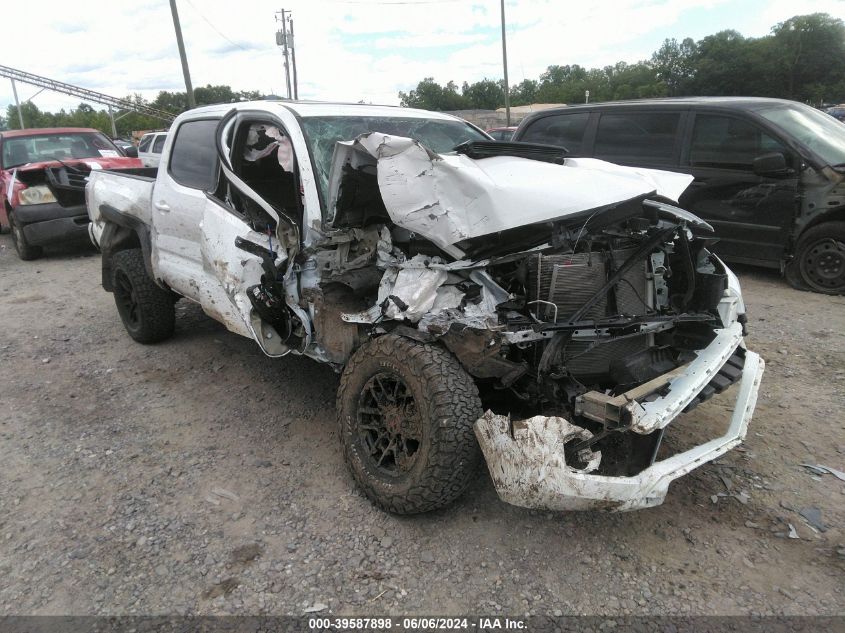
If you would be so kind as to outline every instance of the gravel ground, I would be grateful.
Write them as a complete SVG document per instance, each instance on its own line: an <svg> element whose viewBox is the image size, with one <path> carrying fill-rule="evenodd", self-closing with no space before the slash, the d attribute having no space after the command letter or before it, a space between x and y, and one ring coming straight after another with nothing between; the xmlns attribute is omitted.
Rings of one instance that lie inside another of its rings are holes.
<svg viewBox="0 0 845 633"><path fill-rule="evenodd" d="M338 378L329 368L303 358L267 359L252 342L232 334L185 301L178 304L177 335L165 344L141 347L125 334L110 296L99 287L100 257L88 249L65 249L33 263L19 261L7 236L0 236L0 595L0 614L300 614L310 607L337 614L835 614L845 613L845 483L830 474L813 474L800 463L822 464L845 471L845 299L792 291L772 272L739 269L750 314L749 347L761 353L768 363L756 413L745 445L673 484L663 507L626 514L531 512L500 502L485 471L454 506L433 514L402 519L376 510L355 488L340 455L333 405ZM672 441L681 444L714 435L725 425L734 390L696 409L674 425Z"/></svg>

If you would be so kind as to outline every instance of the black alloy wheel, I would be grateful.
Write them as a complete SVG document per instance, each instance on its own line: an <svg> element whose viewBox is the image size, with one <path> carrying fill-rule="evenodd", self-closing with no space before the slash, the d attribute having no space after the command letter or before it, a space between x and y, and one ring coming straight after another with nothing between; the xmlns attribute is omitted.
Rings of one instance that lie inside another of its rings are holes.
<svg viewBox="0 0 845 633"><path fill-rule="evenodd" d="M141 320L138 294L129 277L123 270L116 270L114 277L114 296L116 305L120 315L124 323L128 329L137 330L140 326Z"/></svg>
<svg viewBox="0 0 845 633"><path fill-rule="evenodd" d="M357 410L357 423L358 437L362 450L362 454L366 455L374 469L387 476L396 476L409 472L414 466L422 437L422 421L414 397L405 381L398 375L388 371L383 371L371 377L360 394Z"/></svg>

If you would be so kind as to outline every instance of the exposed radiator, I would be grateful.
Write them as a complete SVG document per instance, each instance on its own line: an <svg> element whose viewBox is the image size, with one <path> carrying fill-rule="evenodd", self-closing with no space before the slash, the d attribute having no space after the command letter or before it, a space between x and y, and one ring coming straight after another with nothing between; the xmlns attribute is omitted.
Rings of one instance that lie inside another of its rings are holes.
<svg viewBox="0 0 845 633"><path fill-rule="evenodd" d="M636 249L613 250L612 256L603 252L560 255L538 255L530 259L527 282L530 300L541 300L557 306L557 321L565 321L581 307L607 281L611 269L617 269ZM648 334L599 344L590 349L590 342L570 341L562 351L563 363L572 374L586 378L606 374L612 361L641 351L648 346ZM601 297L585 316L586 319L597 319L617 314L640 315L647 313L647 293L646 260L634 265L623 277L613 290ZM540 320L552 321L555 315L555 307L546 303L530 305L531 310ZM616 310L610 310L615 301Z"/></svg>
<svg viewBox="0 0 845 633"><path fill-rule="evenodd" d="M599 343L589 350L591 342L585 341L570 341L565 347L562 353L562 363L572 375L582 380L592 379L607 375L610 370L610 365L614 360L624 358L647 349L649 338L648 333L612 341Z"/></svg>
<svg viewBox="0 0 845 633"><path fill-rule="evenodd" d="M610 266L609 254L602 252L561 255L536 255L529 261L528 290L531 300L542 300L557 305L558 321L566 320L579 309L608 279ZM587 314L587 318L600 318L616 314L641 315L647 313L646 259L636 264L625 274L616 287L600 299ZM555 310L552 306L534 303L532 310L542 320L553 320ZM612 252L614 270L634 253L635 249L621 249ZM609 314L609 298L615 296L616 310Z"/></svg>

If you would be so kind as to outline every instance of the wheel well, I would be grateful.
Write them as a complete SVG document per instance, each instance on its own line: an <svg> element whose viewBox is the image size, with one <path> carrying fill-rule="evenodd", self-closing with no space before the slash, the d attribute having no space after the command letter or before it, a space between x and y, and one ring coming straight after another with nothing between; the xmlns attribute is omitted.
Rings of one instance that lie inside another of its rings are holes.
<svg viewBox="0 0 845 633"><path fill-rule="evenodd" d="M803 226L800 232L796 237L793 246L793 254L804 233L809 229L820 224L833 221L845 221L845 206L840 205L840 206L829 208L812 218L807 224Z"/></svg>
<svg viewBox="0 0 845 633"><path fill-rule="evenodd" d="M140 249L144 254L148 267L149 257L149 248L144 248L144 244L136 230L107 221L99 243L102 254L102 286L107 291L112 292L112 259L115 253L131 249Z"/></svg>

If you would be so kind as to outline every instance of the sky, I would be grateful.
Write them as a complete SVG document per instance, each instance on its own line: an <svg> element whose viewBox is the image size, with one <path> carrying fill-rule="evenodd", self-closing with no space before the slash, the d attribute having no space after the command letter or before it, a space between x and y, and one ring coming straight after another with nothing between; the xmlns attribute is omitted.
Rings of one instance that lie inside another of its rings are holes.
<svg viewBox="0 0 845 633"><path fill-rule="evenodd" d="M286 96L282 51L275 44L275 13L282 8L293 11L300 98L390 104L398 104L398 92L412 90L421 79L431 76L440 83L502 78L500 0L239 0L177 0L193 85L226 84L237 90L256 90ZM648 58L666 38L702 37L729 28L752 38L767 34L773 25L798 13L826 12L845 19L845 0L604 0L581 2L561 0L505 0L509 78L512 85L526 78L536 79L550 65L604 66L619 61L634 62ZM138 92L150 100L161 90L185 90L168 0L39 0L36 14L28 3L16 2L4 7L1 64L118 97ZM78 106L79 100L18 83L19 99L30 99L44 111ZM0 78L0 108L14 102L9 79Z"/></svg>

